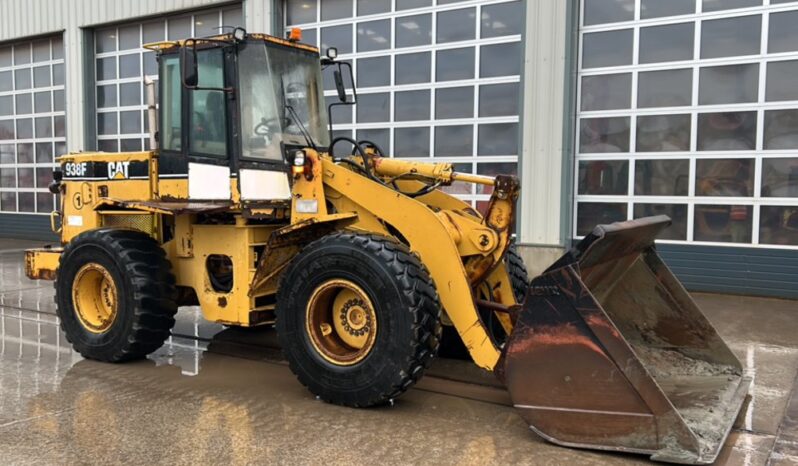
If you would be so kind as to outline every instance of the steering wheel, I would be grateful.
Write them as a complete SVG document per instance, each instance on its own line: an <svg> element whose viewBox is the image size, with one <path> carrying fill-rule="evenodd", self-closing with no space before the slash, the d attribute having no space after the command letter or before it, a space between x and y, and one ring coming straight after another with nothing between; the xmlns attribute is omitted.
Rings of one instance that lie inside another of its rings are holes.
<svg viewBox="0 0 798 466"><path fill-rule="evenodd" d="M275 117L270 118L261 118L261 120L253 129L253 134L260 136L269 137L274 132L273 128L273 124L279 121L279 118Z"/></svg>

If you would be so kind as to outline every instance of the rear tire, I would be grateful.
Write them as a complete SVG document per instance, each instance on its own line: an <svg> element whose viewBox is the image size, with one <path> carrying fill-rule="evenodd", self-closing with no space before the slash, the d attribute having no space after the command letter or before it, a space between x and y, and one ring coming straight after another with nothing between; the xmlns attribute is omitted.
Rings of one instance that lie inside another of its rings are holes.
<svg viewBox="0 0 798 466"><path fill-rule="evenodd" d="M339 232L324 237L310 244L294 258L282 278L277 296L276 327L283 351L292 371L309 390L324 401L352 407L365 407L387 403L396 398L419 380L437 352L441 330L440 321L441 308L437 292L427 270L406 246L390 238L374 235ZM355 320L347 320L351 312Z"/></svg>
<svg viewBox="0 0 798 466"><path fill-rule="evenodd" d="M86 358L110 362L118 362L141 358L159 348L169 336L177 309L175 279L170 270L171 266L159 244L146 234L137 231L106 228L88 231L79 235L67 244L62 254L55 284L55 300L62 329L75 350Z"/></svg>

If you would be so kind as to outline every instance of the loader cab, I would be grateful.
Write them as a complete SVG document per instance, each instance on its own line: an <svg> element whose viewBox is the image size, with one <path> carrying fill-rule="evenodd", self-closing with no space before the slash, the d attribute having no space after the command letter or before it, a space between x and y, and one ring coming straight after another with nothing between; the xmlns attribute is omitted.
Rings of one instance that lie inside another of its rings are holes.
<svg viewBox="0 0 798 466"><path fill-rule="evenodd" d="M207 39L189 39L176 46L160 50L159 111L159 174L162 182L176 184L167 180L186 180L185 199L202 201L230 201L238 196L245 203L268 203L289 201L291 197L289 161L296 150L311 147L323 151L329 146L329 139L319 55L316 48L264 35L252 34L238 40L231 34Z"/></svg>

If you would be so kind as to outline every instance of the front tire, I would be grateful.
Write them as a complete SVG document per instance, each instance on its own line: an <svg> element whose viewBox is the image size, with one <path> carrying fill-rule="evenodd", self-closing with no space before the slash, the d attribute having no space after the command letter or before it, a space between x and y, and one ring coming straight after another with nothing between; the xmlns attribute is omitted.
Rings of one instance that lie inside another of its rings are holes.
<svg viewBox="0 0 798 466"><path fill-rule="evenodd" d="M404 245L390 238L374 235L346 233L341 232L326 236L308 245L291 263L282 278L277 297L277 314L276 327L283 351L292 371L311 392L327 402L354 407L366 407L385 403L396 398L418 381L437 352L441 330L440 321L441 308L437 292L427 270Z"/></svg>
<svg viewBox="0 0 798 466"><path fill-rule="evenodd" d="M86 358L110 362L118 362L141 358L159 348L169 336L177 309L175 279L170 270L170 265L160 245L146 234L137 231L103 228L82 233L68 243L62 254L55 284L55 300L62 329L75 350Z"/></svg>

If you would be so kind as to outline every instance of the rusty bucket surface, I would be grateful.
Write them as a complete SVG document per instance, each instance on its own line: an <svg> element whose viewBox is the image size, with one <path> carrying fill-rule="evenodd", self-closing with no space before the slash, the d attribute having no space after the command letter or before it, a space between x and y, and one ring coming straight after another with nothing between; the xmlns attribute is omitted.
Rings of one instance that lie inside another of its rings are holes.
<svg viewBox="0 0 798 466"><path fill-rule="evenodd" d="M659 216L600 226L540 276L531 281L527 297L516 317L516 325L504 348L498 371L509 391L514 404L531 428L549 441L568 446L645 453L655 460L691 464L711 463L716 458L744 402L751 379L743 376L742 366L653 248L656 235L671 223L667 216Z"/></svg>

